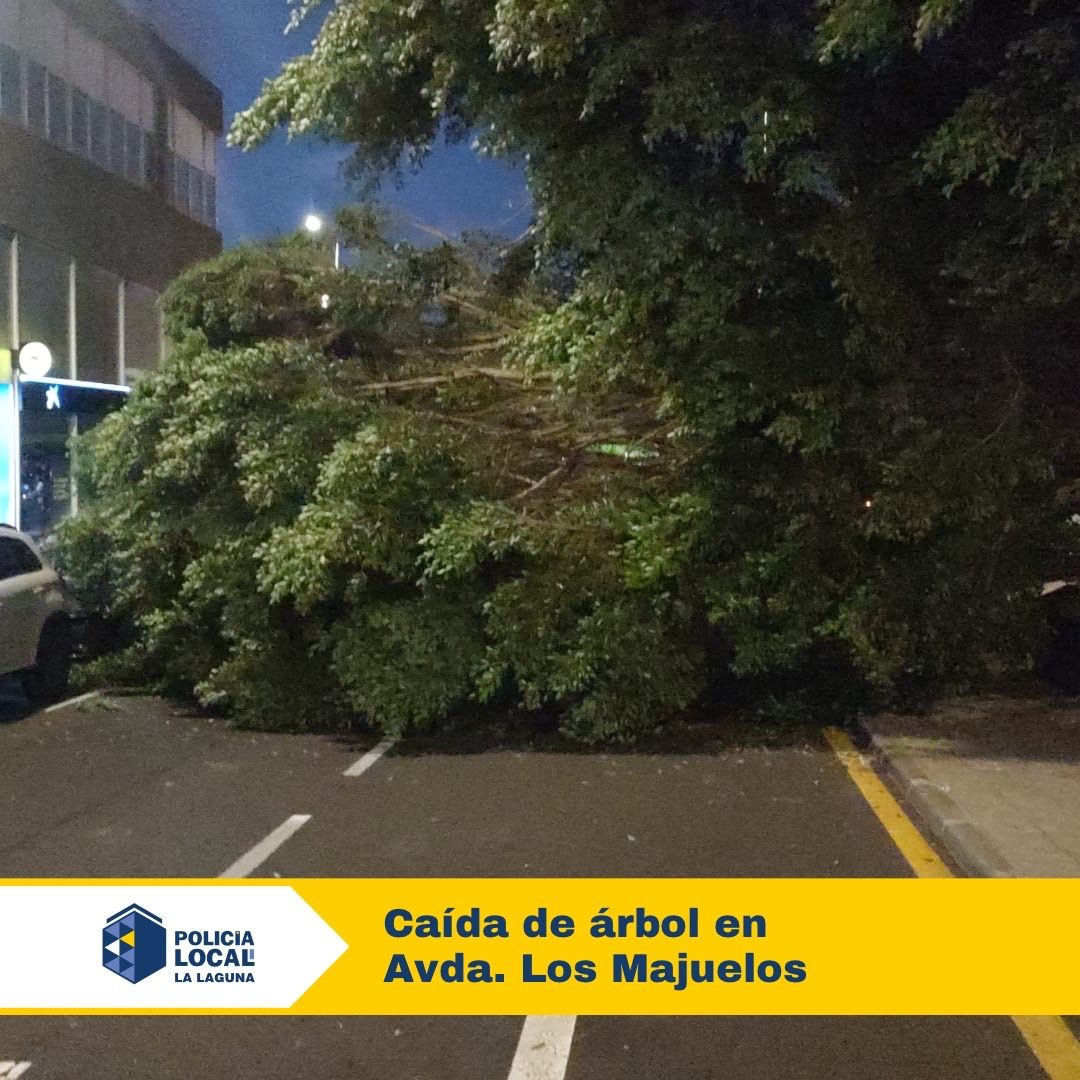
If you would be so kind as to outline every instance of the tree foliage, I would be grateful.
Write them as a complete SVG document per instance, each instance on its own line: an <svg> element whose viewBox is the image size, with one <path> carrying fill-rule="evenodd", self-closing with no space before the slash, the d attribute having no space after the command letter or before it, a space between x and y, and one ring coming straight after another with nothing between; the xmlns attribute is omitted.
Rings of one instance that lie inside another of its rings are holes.
<svg viewBox="0 0 1080 1080"><path fill-rule="evenodd" d="M367 217L352 209L343 216L366 268L331 272L319 247L300 241L231 252L181 278L166 299L167 321L178 345L161 371L138 385L125 409L99 426L86 445L86 485L96 496L60 538L67 571L117 624L135 627L130 649L98 663L98 675L191 692L253 723L276 726L375 724L392 733L436 723L470 702L555 710L584 738L629 737L695 700L703 671L684 601L638 572L633 535L677 481L679 456L650 389L628 384L563 396L549 374L501 364L510 340L539 310L536 295L506 296L495 266L484 273L447 246L424 252L386 244L356 224Z"/></svg>
<svg viewBox="0 0 1080 1080"><path fill-rule="evenodd" d="M537 207L536 257L574 270L571 288L511 304L490 282L483 302L455 308L454 342L493 347L467 378L447 378L447 356L393 322L399 296L459 287L408 255L394 279L357 277L351 317L326 338L310 305L304 327L269 325L232 271L204 270L205 298L173 296L172 312L191 332L170 370L112 425L106 439L132 439L144 413L152 483L168 483L231 544L214 499L241 498L247 589L246 618L282 619L295 644L249 636L208 682L238 700L286 654L324 665L338 701L392 729L430 721L472 697L558 705L571 727L592 738L635 732L691 700L708 680L718 638L736 673L774 677L839 657L855 679L888 694L916 686L955 686L1028 665L1039 635L1038 584L1063 543L1057 523L1074 494L1080 299L1080 25L1068 0L780 0L767 4L725 0L336 0L309 53L290 61L234 125L233 142L251 149L281 125L355 145L354 172L374 178L423 158L439 137L474 137L482 150L524 161ZM261 362L305 373L279 380L280 401L223 385ZM308 382L354 411L353 425L303 421ZM159 460L192 403L209 410L189 432L179 474ZM225 487L191 471L204 451L237 476ZM254 344L242 334L252 320L306 344ZM383 398L337 382L345 371L392 386ZM215 435L208 386L235 396ZM192 563L177 551L165 558L181 588ZM232 634L232 614L205 611L204 624ZM293 8L297 24L323 7L303 1ZM214 315L222 293L235 295L236 312ZM224 352L213 336L225 324L237 338ZM260 422L277 435L247 435Z"/></svg>
<svg viewBox="0 0 1080 1080"><path fill-rule="evenodd" d="M575 296L525 335L519 359L568 381L652 372L668 386L699 448L688 468L703 505L695 584L746 671L797 664L818 641L839 640L871 682L971 679L990 668L1024 666L1035 643L1034 588L1057 542L1054 496L1075 473L1080 225L1080 18L1068 0L835 0L754 4L736 0L494 0L487 2L339 0L326 17L311 53L289 64L234 126L234 141L252 147L279 124L356 144L355 169L374 173L403 158L421 159L442 132L476 131L485 150L526 159L545 243L577 253L586 268Z"/></svg>

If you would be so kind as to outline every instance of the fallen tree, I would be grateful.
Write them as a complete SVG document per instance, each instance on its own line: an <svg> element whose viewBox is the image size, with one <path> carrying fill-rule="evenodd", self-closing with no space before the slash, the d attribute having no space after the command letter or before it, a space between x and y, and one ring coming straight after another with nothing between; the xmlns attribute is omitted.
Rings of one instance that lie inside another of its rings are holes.
<svg viewBox="0 0 1080 1080"><path fill-rule="evenodd" d="M582 738L631 737L691 703L703 687L705 665L689 598L647 581L639 550L657 508L674 498L687 448L663 410L661 388L620 379L592 388L555 388L555 373L514 366L511 345L540 310L545 295L533 285L509 299L446 247L427 253L379 245L379 273L328 270L317 246L297 241L230 253L180 280L165 302L175 350L160 372L136 388L127 407L92 434L83 453L87 510L62 530L64 568L118 627L133 627L130 647L93 665L90 676L190 693L257 725L327 727L371 722L391 732L437 723L469 702L554 710ZM435 302L443 325L433 328L422 317Z"/></svg>
<svg viewBox="0 0 1080 1080"><path fill-rule="evenodd" d="M537 208L536 256L556 273L545 290L508 257L509 278L464 273L450 250L397 252L386 272L328 277L291 250L236 253L182 282L169 302L177 355L100 434L93 459L100 508L67 531L69 560L138 626L138 663L260 722L372 722L392 731L435 722L478 700L552 711L583 738L633 737L698 698L720 668L821 706L850 705L850 691L888 697L962 687L1030 668L1041 635L1040 584L1070 543L1061 525L1075 496L1080 330L1080 32L1070 3L867 0L772 4L566 0L341 0L330 5L312 51L289 62L234 127L234 141L252 148L280 125L356 145L355 172L374 176L423 157L437 138L474 131L483 149L526 159ZM358 243L377 244L370 220L358 212L342 223ZM438 296L446 326L425 326L420 314ZM298 3L298 22L322 6Z"/></svg>

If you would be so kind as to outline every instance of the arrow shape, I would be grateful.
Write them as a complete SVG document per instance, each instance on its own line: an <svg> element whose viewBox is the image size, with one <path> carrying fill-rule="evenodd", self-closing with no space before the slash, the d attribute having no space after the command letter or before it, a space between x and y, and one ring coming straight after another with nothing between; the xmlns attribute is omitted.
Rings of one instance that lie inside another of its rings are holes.
<svg viewBox="0 0 1080 1080"><path fill-rule="evenodd" d="M6 946L4 979L0 984L0 1010L143 1009L286 1009L292 1006L348 948L344 940L288 885L208 886L141 886L135 882L122 886L0 886L0 908L8 925L47 927L48 933L13 935ZM159 916L165 943L157 942L157 958L139 953L147 947L137 933L131 951L114 957L103 934L111 914L139 905ZM30 1063L0 1062L0 1080L16 1080L30 1067ZM147 975L116 977L132 965L146 964Z"/></svg>

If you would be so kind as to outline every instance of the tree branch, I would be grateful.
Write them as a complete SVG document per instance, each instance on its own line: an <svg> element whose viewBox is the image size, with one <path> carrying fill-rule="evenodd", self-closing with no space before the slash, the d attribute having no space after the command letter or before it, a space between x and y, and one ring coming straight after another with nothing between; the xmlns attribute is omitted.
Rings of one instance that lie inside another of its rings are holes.
<svg viewBox="0 0 1080 1080"><path fill-rule="evenodd" d="M511 382L519 385L529 381L545 381L549 376L541 375L533 377L504 369L474 366L460 369L445 375L418 377L402 380L363 384L358 388L363 392L401 391L425 389L476 378L486 378L494 381Z"/></svg>

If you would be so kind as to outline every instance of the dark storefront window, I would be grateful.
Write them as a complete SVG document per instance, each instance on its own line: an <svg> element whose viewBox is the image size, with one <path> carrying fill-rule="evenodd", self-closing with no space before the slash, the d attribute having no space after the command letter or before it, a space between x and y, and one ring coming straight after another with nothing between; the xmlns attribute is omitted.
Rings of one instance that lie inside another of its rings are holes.
<svg viewBox="0 0 1080 1080"><path fill-rule="evenodd" d="M115 391L96 391L43 382L21 385L21 509L23 530L36 536L46 535L74 510L73 438L90 430L108 414L123 404L126 395Z"/></svg>
<svg viewBox="0 0 1080 1080"><path fill-rule="evenodd" d="M77 334L77 376L81 380L115 384L119 382L119 313L120 279L106 271L80 265L77 269L76 292Z"/></svg>
<svg viewBox="0 0 1080 1080"><path fill-rule="evenodd" d="M3 118L16 123L22 123L22 85L20 59L18 54L7 45L0 45L0 114Z"/></svg>
<svg viewBox="0 0 1080 1080"><path fill-rule="evenodd" d="M54 357L54 374L63 375L67 373L70 353L69 340L70 259L48 248L37 244L21 236L18 242L19 266L19 309L20 345L32 341L40 341L49 347Z"/></svg>
<svg viewBox="0 0 1080 1080"><path fill-rule="evenodd" d="M21 523L23 530L35 536L45 535L72 512L72 496L71 441L76 432L71 418L56 412L35 412L23 411L20 416L21 438Z"/></svg>

